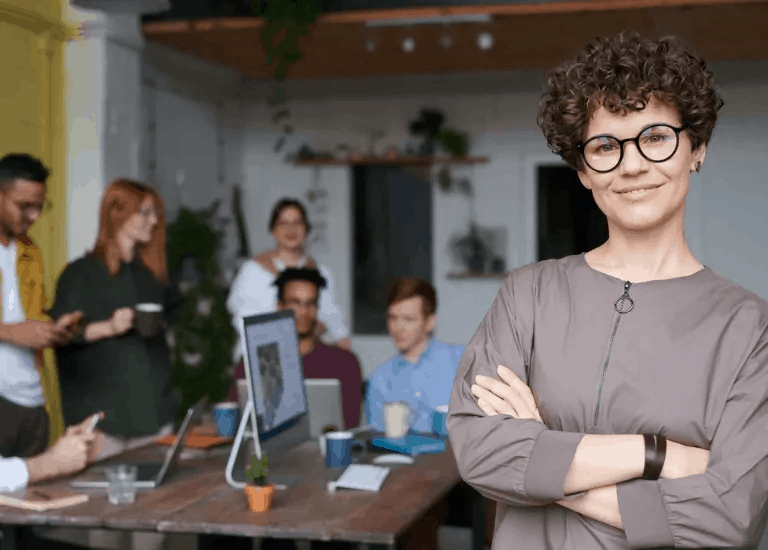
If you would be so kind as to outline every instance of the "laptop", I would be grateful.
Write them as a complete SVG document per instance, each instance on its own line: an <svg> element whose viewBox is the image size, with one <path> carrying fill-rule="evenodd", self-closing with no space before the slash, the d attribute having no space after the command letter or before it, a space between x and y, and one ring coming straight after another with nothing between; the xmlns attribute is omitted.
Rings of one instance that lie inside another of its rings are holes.
<svg viewBox="0 0 768 550"><path fill-rule="evenodd" d="M160 463L134 462L128 461L127 464L135 464L137 468L137 479L135 486L140 489L153 489L160 486L171 469L177 466L185 438L187 433L200 416L208 400L206 395L193 406L189 408L172 445L166 454L164 462ZM75 479L70 483L71 487L84 489L91 488L105 488L109 486L106 477L106 466L95 466L88 469L84 475Z"/></svg>
<svg viewBox="0 0 768 550"><path fill-rule="evenodd" d="M305 379L309 413L309 421L310 437L314 439L319 438L324 428L330 425L335 426L340 430L344 430L343 406L341 386L340 380L329 378L327 379Z"/></svg>

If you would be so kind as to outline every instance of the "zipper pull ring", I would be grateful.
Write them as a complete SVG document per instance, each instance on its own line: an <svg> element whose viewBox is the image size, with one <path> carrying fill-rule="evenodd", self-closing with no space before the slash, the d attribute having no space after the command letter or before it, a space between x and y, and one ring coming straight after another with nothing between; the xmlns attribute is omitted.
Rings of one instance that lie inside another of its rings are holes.
<svg viewBox="0 0 768 550"><path fill-rule="evenodd" d="M629 280L624 283L624 293L615 301L614 306L616 312L620 314L624 314L630 312L634 307L634 303L632 299L629 295L629 290L632 284ZM618 304L621 302L621 305Z"/></svg>

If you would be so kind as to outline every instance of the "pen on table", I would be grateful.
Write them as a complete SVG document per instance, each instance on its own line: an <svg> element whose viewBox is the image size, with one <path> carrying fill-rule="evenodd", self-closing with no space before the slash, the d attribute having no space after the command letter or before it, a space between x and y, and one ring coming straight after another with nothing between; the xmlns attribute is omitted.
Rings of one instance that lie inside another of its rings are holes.
<svg viewBox="0 0 768 550"><path fill-rule="evenodd" d="M45 500L51 500L51 496L44 492L37 489L33 489L32 488L31 493L40 497L44 499Z"/></svg>

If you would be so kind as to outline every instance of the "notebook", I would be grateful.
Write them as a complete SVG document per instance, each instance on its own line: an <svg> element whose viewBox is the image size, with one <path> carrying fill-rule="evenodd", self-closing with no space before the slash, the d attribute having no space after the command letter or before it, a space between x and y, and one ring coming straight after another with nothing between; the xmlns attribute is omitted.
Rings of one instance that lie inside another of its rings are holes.
<svg viewBox="0 0 768 550"><path fill-rule="evenodd" d="M58 509L83 503L88 501L89 496L85 494L80 494L67 491L55 491L47 489L43 490L32 488L29 488L10 493L0 493L0 505L36 511L44 511L52 509Z"/></svg>
<svg viewBox="0 0 768 550"><path fill-rule="evenodd" d="M390 468L370 465L360 465L354 464L347 467L345 471L333 485L334 489L343 488L378 492L390 471Z"/></svg>

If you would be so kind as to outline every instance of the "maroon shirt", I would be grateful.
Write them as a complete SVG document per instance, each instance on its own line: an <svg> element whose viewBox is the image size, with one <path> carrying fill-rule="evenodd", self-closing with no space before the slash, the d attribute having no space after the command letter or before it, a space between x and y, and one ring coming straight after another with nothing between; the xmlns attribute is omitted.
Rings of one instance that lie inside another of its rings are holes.
<svg viewBox="0 0 768 550"><path fill-rule="evenodd" d="M358 360L351 352L317 342L313 350L303 358L304 377L309 379L328 378L339 379L341 383L345 428L350 429L358 426L362 400L362 374ZM235 379L241 379L245 377L243 360L241 360L236 369ZM232 386L229 396L230 401L237 401L236 383Z"/></svg>

